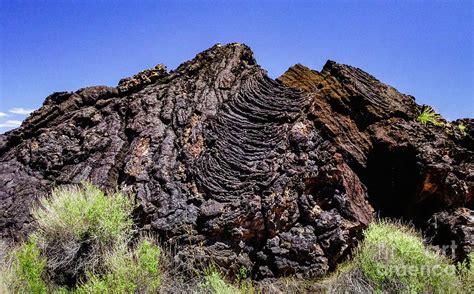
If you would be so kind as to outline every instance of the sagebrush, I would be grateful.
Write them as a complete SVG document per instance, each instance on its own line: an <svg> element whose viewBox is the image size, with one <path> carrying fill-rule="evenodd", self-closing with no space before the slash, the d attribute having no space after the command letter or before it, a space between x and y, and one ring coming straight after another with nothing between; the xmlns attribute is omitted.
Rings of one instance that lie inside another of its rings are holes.
<svg viewBox="0 0 474 294"><path fill-rule="evenodd" d="M134 206L129 197L120 193L111 193L107 195L99 189L88 183L83 183L79 186L75 185L60 187L53 190L51 197L42 198L38 207L33 210L32 214L37 224L37 229L34 236L41 251L47 259L47 270L56 280L57 284L73 284L87 272L102 273L104 262L103 257L110 251L121 244L129 242L132 233L133 223L130 216Z"/></svg>
<svg viewBox="0 0 474 294"><path fill-rule="evenodd" d="M104 293L108 292L119 293L150 292L155 291L162 281L159 266L160 250L153 238L143 237L133 242L133 222L131 216L134 205L130 198L120 193L112 193L106 194L89 183L82 183L81 185L61 187L53 190L51 197L41 199L39 206L31 212L37 224L37 230L30 236L29 241L21 245L2 262L0 285L2 293L44 293L51 292Z"/></svg>

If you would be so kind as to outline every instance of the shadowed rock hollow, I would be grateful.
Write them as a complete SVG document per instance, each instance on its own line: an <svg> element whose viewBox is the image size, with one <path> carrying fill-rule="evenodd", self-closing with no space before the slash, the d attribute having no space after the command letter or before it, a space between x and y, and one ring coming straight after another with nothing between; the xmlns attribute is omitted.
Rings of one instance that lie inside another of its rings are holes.
<svg viewBox="0 0 474 294"><path fill-rule="evenodd" d="M186 265L212 260L232 273L244 266L251 269L255 279L293 274L309 277L321 276L333 268L355 245L363 228L374 219L374 214L411 220L423 227L433 214L460 207L473 208L473 119L467 119L439 126L423 125L415 121L419 107L411 96L404 95L357 68L328 61L320 73L297 64L275 81L256 63L251 49L241 44L215 45L169 73L162 64L122 81L117 88L101 86L52 94L19 128L0 136L0 237L21 241L34 227L28 212L38 198L49 193L52 187L87 180L105 189L119 189L135 196L138 205L135 216L137 228L157 233L163 241L178 246L176 258ZM468 127L463 132L456 126L461 122ZM465 218L466 225L472 227L474 220ZM447 242L440 236L437 243Z"/></svg>

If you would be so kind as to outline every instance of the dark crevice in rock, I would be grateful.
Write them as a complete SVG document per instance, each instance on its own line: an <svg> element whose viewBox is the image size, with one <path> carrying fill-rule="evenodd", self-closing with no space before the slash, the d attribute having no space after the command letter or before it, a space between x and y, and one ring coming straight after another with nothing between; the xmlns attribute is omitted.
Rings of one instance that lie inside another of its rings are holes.
<svg viewBox="0 0 474 294"><path fill-rule="evenodd" d="M368 156L366 172L363 178L363 182L367 184L369 199L375 210L380 212L380 217L402 217L407 220L411 220L421 222L426 221L424 211L418 210L417 204L420 179L420 172L417 163L417 154L415 149L410 146L404 146L398 147L392 150L387 145L379 144L373 147Z"/></svg>

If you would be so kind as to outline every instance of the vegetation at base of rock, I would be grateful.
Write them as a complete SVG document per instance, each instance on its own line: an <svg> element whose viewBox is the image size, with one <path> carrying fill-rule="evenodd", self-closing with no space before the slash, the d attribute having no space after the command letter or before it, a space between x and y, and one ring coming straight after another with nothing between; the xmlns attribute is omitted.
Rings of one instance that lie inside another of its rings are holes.
<svg viewBox="0 0 474 294"><path fill-rule="evenodd" d="M458 268L459 276L462 282L462 284L466 286L466 292L473 293L474 293L474 252L471 252L468 256L466 260L458 264Z"/></svg>
<svg viewBox="0 0 474 294"><path fill-rule="evenodd" d="M325 282L331 287L341 291L385 292L436 293L455 292L460 289L472 289L473 285L474 270L465 263L454 264L446 257L437 252L426 247L421 237L412 228L391 222L382 221L370 225L364 233L364 240L356 251L352 260L341 267L335 277ZM470 258L474 257L471 253Z"/></svg>
<svg viewBox="0 0 474 294"><path fill-rule="evenodd" d="M131 213L134 206L128 197L120 193L106 194L89 183L84 183L79 186L60 187L54 190L50 198L41 199L40 206L32 212L37 223L37 230L30 237L28 242L21 245L2 265L2 286L13 292L45 293L47 291L89 293L99 293L111 291L118 293L127 293L152 291L156 290L161 281L159 266L160 249L150 237L141 238L132 249L128 249L132 239L133 229Z"/></svg>
<svg viewBox="0 0 474 294"><path fill-rule="evenodd" d="M441 118L439 114L437 114L431 106L423 105L420 110L418 115L416 119L419 122L424 125L427 125L428 123L432 124L436 126L442 125L441 121L440 123L440 118Z"/></svg>
<svg viewBox="0 0 474 294"><path fill-rule="evenodd" d="M44 293L48 290L44 277L46 265L46 261L37 246L36 241L33 239L14 250L10 259L11 264L4 264L1 274L7 286L6 288L14 292L37 293Z"/></svg>
<svg viewBox="0 0 474 294"><path fill-rule="evenodd" d="M216 270L212 268L213 269L206 270L205 273L204 277L204 281L201 285L202 289L207 289L217 294L228 294L237 293L239 292L237 288L225 281L221 274Z"/></svg>
<svg viewBox="0 0 474 294"><path fill-rule="evenodd" d="M223 276L215 266L211 266L204 270L203 281L198 287L204 292L209 291L216 294L254 294L261 293L253 284L251 281L246 279L247 274L245 269L241 268L236 278L235 285L225 280Z"/></svg>
<svg viewBox="0 0 474 294"><path fill-rule="evenodd" d="M144 238L140 241L133 250L129 250L125 245L108 254L105 258L105 264L107 268L106 274L102 275L96 275L92 274L88 275L88 281L78 287L76 293L99 293L103 292L122 293L146 293L156 291L161 282L161 276L159 268L160 248L154 244L152 240Z"/></svg>
<svg viewBox="0 0 474 294"><path fill-rule="evenodd" d="M433 251L426 249L422 239L405 227L388 223L381 223L370 225L364 235L365 239L355 260L362 270L365 276L371 280L379 290L383 289L386 285L390 287L399 287L403 290L418 292L428 291L430 289L438 289L442 290L446 283L453 284L457 284L456 270L455 266L450 264L445 258Z"/></svg>
<svg viewBox="0 0 474 294"><path fill-rule="evenodd" d="M50 238L62 237L70 234L77 239L85 238L92 239L96 239L102 242L109 242L113 239L119 240L123 240L127 238L131 231L133 222L130 218L130 214L134 206L130 199L126 196L120 193L115 193L107 195L99 189L88 183L84 182L79 186L74 185L61 187L53 190L51 197L46 197L40 200L40 206L32 212L35 220L38 225L36 236L43 238Z"/></svg>
<svg viewBox="0 0 474 294"><path fill-rule="evenodd" d="M302 292L326 292L337 293L341 292L360 293L376 292L381 293L445 293L463 291L470 292L474 291L474 268L472 264L474 253L470 254L468 260L457 264L452 263L447 257L427 247L418 233L411 228L400 224L386 221L371 224L364 232L364 239L354 253L352 258L340 266L334 274L322 280L311 280L292 278L282 278L277 280L258 282L249 280L247 268L240 268L233 282L227 280L215 265L209 266L193 280L186 281L176 272L176 276L168 276L165 284L162 277L171 263L164 261L166 257L151 237L142 237L131 247L126 241L105 252L101 259L104 263L100 273L96 271L90 271L75 285L71 285L67 288L58 286L46 270L47 260L38 246L34 235L25 243L11 253L8 258L1 260L0 289L3 293L16 293L20 292L37 293L127 293L180 292L227 294L234 293L248 294L281 292L285 293Z"/></svg>
<svg viewBox="0 0 474 294"><path fill-rule="evenodd" d="M42 253L47 259L47 270L58 284L73 284L87 272L103 273L104 256L116 247L128 242L131 238L133 222L130 215L134 206L132 202L127 196L120 193L112 193L108 195L89 183L83 183L79 186L70 186L60 187L53 190L51 197L41 199L40 204L32 213L37 224L37 229L34 236Z"/></svg>
<svg viewBox="0 0 474 294"><path fill-rule="evenodd" d="M354 253L352 258L345 263L340 265L335 273L328 277L321 280L311 280L292 278L281 278L270 283L266 282L243 283L239 278L233 283L227 281L214 266L204 271L203 281L200 285L201 289L217 294L236 293L264 293L274 291L284 293L310 293L314 292L329 293L455 293L462 292L471 293L474 289L474 253L470 254L468 260L455 264L449 258L426 246L421 236L412 227L388 221L380 221L370 225L364 232L364 239Z"/></svg>

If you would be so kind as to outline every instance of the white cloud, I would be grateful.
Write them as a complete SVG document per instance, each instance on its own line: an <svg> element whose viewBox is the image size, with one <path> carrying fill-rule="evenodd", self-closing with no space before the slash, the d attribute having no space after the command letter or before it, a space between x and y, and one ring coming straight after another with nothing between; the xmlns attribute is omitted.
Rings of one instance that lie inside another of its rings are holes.
<svg viewBox="0 0 474 294"><path fill-rule="evenodd" d="M3 122L0 122L0 128L6 128L19 127L21 125L22 121L18 120L7 120Z"/></svg>
<svg viewBox="0 0 474 294"><path fill-rule="evenodd" d="M0 112L0 117L6 117L9 115L5 113L3 113L5 112Z"/></svg>
<svg viewBox="0 0 474 294"><path fill-rule="evenodd" d="M17 108L13 108L9 110L10 113L23 115L27 115L34 111L34 109L28 109L19 107Z"/></svg>

